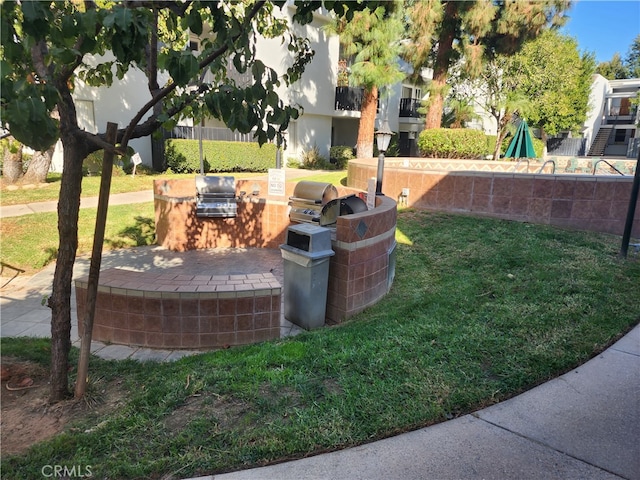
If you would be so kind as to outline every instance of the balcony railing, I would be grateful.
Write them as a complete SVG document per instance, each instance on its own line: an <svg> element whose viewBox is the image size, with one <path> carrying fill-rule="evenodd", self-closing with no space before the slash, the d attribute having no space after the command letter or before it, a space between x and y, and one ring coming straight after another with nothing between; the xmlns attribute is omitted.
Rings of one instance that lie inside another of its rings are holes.
<svg viewBox="0 0 640 480"><path fill-rule="evenodd" d="M400 104L399 117L420 118L420 113L418 113L421 103L421 99L407 98L400 98Z"/></svg>
<svg viewBox="0 0 640 480"><path fill-rule="evenodd" d="M357 111L361 110L363 94L363 88L343 87L336 87L335 94L335 110Z"/></svg>

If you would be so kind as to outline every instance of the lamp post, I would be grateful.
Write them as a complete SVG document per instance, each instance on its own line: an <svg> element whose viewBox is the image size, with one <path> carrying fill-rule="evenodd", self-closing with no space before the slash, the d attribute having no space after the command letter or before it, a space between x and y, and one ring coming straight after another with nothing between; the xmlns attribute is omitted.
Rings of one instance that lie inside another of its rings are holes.
<svg viewBox="0 0 640 480"><path fill-rule="evenodd" d="M376 195L383 195L382 190L382 182L384 167L384 161L385 153L389 146L391 138L393 133L390 129L387 120L384 120L380 128L376 133L376 139L379 152L377 169L376 188Z"/></svg>

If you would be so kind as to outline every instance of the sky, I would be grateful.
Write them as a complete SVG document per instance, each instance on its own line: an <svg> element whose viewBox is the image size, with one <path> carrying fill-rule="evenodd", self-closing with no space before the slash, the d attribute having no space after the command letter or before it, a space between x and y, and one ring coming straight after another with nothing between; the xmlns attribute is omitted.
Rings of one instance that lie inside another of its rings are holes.
<svg viewBox="0 0 640 480"><path fill-rule="evenodd" d="M609 61L617 51L624 61L633 41L640 32L640 0L577 0L568 12L570 18L560 31L577 39L580 51L595 53L597 63Z"/></svg>

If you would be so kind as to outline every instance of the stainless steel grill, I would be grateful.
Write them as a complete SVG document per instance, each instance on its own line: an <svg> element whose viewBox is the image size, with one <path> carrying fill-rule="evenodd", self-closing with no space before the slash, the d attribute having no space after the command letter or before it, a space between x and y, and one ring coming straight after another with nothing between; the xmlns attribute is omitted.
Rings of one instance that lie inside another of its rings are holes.
<svg viewBox="0 0 640 480"><path fill-rule="evenodd" d="M335 225L339 216L348 215L367 211L367 206L365 201L354 194L337 198L327 202L321 210L319 221L319 226L331 226Z"/></svg>
<svg viewBox="0 0 640 480"><path fill-rule="evenodd" d="M337 189L332 184L328 183L308 181L301 181L296 184L293 194L289 199L290 212L289 217L291 221L301 223L319 223L322 209L326 203L338 197Z"/></svg>
<svg viewBox="0 0 640 480"><path fill-rule="evenodd" d="M235 191L235 181L234 177L228 176L205 176L199 175L195 177L197 201L196 208L196 217L224 218L232 218L237 216L237 203Z"/></svg>

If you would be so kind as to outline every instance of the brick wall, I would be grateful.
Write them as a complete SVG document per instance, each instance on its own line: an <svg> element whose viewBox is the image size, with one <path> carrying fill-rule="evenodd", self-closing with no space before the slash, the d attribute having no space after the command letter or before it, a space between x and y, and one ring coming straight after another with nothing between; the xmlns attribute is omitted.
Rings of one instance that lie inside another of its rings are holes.
<svg viewBox="0 0 640 480"><path fill-rule="evenodd" d="M405 168L394 168L392 163L390 167L385 166L383 181L383 192L392 198L400 199L403 188L409 188L408 206L433 210L476 214L512 220L554 225L563 227L622 235L633 181L632 176L606 175L541 174L522 174L476 171L428 171ZM376 176L376 161L358 160L349 162L348 182L351 188L366 188L368 179ZM640 237L640 205L636 209L632 235Z"/></svg>

